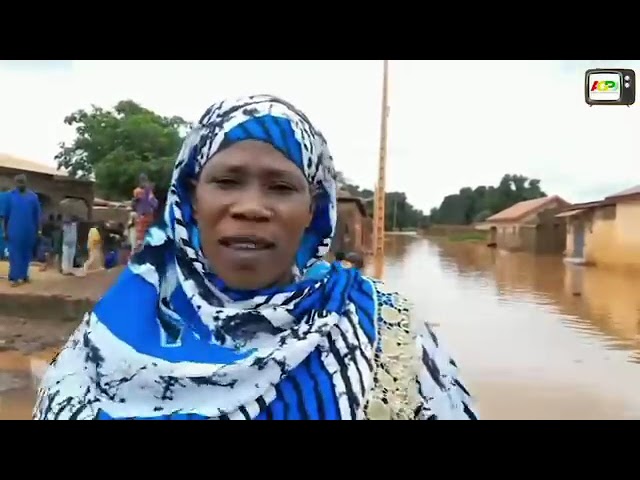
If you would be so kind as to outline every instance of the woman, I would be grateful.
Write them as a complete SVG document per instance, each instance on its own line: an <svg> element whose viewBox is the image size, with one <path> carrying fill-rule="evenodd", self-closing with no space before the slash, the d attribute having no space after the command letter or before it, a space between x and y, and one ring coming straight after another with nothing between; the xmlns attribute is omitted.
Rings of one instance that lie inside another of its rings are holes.
<svg viewBox="0 0 640 480"><path fill-rule="evenodd" d="M336 225L335 169L324 138L303 114L283 100L269 96L254 96L211 105L186 138L176 161L162 224L151 227L143 248L70 339L42 381L33 418L37 419L474 419L468 393L456 375L456 368L422 319L411 319L407 301L378 282L364 277L355 269L344 269L335 262L322 278L304 278L305 272L327 254Z"/></svg>
<svg viewBox="0 0 640 480"><path fill-rule="evenodd" d="M136 227L136 244L133 246L136 252L143 242L147 232L153 221L158 204L158 202L153 192L152 185L145 174L139 175L139 186L134 189L132 205L136 213L135 223Z"/></svg>
<svg viewBox="0 0 640 480"><path fill-rule="evenodd" d="M85 275L90 271L97 270L102 270L104 267L104 261L102 248L103 236L100 231L98 224L94 224L89 230L87 240L87 247L88 257L83 266L82 270Z"/></svg>

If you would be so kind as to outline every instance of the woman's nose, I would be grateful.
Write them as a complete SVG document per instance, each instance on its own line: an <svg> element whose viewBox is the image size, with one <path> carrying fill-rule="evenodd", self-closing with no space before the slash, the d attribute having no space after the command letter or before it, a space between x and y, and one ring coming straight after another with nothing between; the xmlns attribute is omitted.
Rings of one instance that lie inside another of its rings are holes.
<svg viewBox="0 0 640 480"><path fill-rule="evenodd" d="M241 220L260 221L269 221L272 216L272 210L269 206L267 201L261 193L251 189L239 195L230 207L230 213L233 218Z"/></svg>

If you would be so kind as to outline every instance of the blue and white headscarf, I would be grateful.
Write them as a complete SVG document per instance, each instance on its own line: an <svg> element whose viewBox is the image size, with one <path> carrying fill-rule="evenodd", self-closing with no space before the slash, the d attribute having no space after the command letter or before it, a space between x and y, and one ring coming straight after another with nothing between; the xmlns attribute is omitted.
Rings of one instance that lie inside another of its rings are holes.
<svg viewBox="0 0 640 480"><path fill-rule="evenodd" d="M336 263L323 278L304 278L304 273L328 252L336 225L336 186L333 162L324 137L299 110L282 100L271 96L254 96L212 104L188 135L175 164L163 222L149 230L143 249L79 327L44 377L35 418L269 418L281 406L294 419L293 409L298 408L298 417L358 418L373 380L376 333L375 293L372 284L354 269L343 269ZM187 187L213 155L236 142L250 139L263 141L275 147L299 167L317 195L313 219L304 234L293 268L296 283L263 291L236 291L228 288L208 265L200 247L198 231ZM301 402L316 406L313 416L294 405Z"/></svg>

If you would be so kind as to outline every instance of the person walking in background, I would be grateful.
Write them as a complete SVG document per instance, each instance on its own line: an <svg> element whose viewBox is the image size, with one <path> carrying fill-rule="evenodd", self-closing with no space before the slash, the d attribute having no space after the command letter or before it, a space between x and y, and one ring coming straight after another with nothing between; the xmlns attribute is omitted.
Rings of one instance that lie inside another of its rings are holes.
<svg viewBox="0 0 640 480"><path fill-rule="evenodd" d="M147 231L153 222L156 208L158 207L158 202L155 196L150 182L145 174L141 174L139 178L139 185L134 191L132 205L136 213L136 243L133 251L137 250L142 244Z"/></svg>
<svg viewBox="0 0 640 480"><path fill-rule="evenodd" d="M9 196L9 192L4 192L0 191L0 260L4 260L6 258L7 246L5 240L4 220L6 208Z"/></svg>
<svg viewBox="0 0 640 480"><path fill-rule="evenodd" d="M6 245L5 238L4 224L3 215L0 215L0 260L5 260L6 256L7 249Z"/></svg>
<svg viewBox="0 0 640 480"><path fill-rule="evenodd" d="M77 220L75 216L65 219L65 220L62 226L62 237L61 248L62 252L61 259L61 270L63 275L72 275L73 270L78 238L77 231Z"/></svg>
<svg viewBox="0 0 640 480"><path fill-rule="evenodd" d="M12 286L17 286L22 282L29 282L29 267L37 241L41 212L41 207L37 194L27 188L27 178L23 173L15 177L16 188L11 192L7 203L4 221L5 225L5 235L9 248L9 280Z"/></svg>
<svg viewBox="0 0 640 480"><path fill-rule="evenodd" d="M90 270L98 270L103 268L104 264L102 252L102 237L96 224L89 229L87 244L88 258L83 266L83 273L86 273Z"/></svg>

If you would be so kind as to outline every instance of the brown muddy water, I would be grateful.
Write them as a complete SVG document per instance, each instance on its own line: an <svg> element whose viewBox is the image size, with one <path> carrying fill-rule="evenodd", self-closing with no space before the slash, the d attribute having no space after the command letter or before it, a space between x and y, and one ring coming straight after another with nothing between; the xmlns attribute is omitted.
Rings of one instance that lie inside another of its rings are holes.
<svg viewBox="0 0 640 480"><path fill-rule="evenodd" d="M451 242L391 235L387 240L384 279L413 300L416 315L432 324L459 364L462 377L475 396L482 419L623 419L640 418L640 275L596 268L565 265L560 257L536 257L525 254L510 254L490 249L479 243ZM22 348L22 354L12 350L0 351L0 419L29 419L34 397L33 383L30 372L34 365L33 354ZM50 325L30 322L28 327L42 329L40 336L59 338L68 334L69 326L64 324L56 330ZM48 358L50 350L39 354L40 358Z"/></svg>

